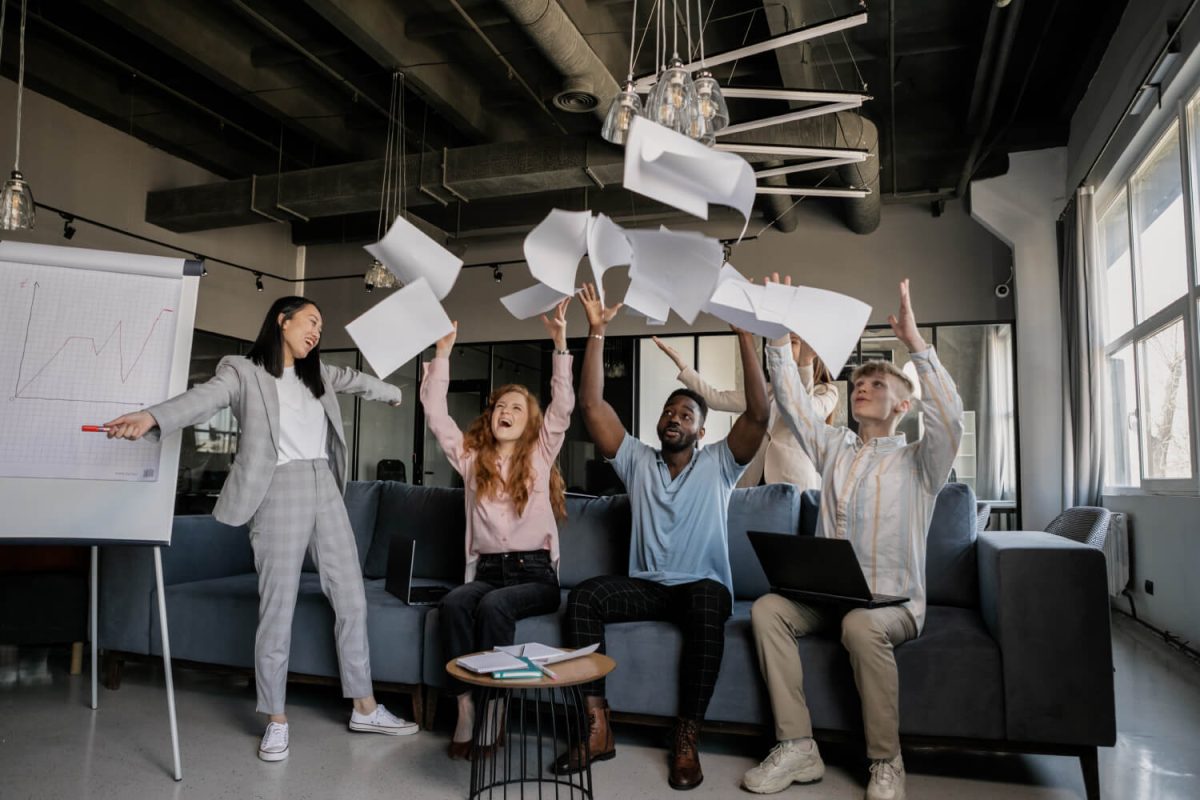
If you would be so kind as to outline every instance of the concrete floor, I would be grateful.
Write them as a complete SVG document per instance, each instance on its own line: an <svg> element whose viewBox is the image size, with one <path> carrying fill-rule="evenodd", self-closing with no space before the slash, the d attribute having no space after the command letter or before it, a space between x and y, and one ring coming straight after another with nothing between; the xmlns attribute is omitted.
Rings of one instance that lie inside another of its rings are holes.
<svg viewBox="0 0 1200 800"><path fill-rule="evenodd" d="M65 650L0 648L0 799L39 800L46 798L379 798L413 800L465 797L469 765L446 759L447 723L435 731L397 738L347 732L348 706L332 687L291 686L288 700L292 729L290 760L277 764L263 764L254 755L263 724L254 712L253 688L246 680L188 670L175 672L185 780L174 783L161 671L148 666L127 665L124 684L117 693L101 689L99 711L88 709L89 680L67 675ZM1101 780L1105 799L1200 799L1200 667L1127 618L1114 616L1119 739L1115 748L1100 750ZM1046 756L1004 756L942 751L906 751L909 797L926 799L1083 798L1083 787L1076 759ZM667 787L662 730L625 726L618 727L618 757L594 768L597 797L615 800L681 797ZM762 756L770 743L746 736L706 734L701 743L706 780L688 799L750 797L738 789L741 773ZM828 767L824 782L810 787L791 787L780 798L832 800L863 797L866 766L852 745L822 747ZM405 699L382 697L404 715L410 714Z"/></svg>

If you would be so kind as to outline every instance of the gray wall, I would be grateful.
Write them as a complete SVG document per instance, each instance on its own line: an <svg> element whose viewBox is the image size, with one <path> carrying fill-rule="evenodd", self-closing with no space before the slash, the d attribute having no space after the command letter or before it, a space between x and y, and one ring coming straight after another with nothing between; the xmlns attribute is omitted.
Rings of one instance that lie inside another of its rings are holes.
<svg viewBox="0 0 1200 800"><path fill-rule="evenodd" d="M970 218L959 204L949 204L941 217L933 218L925 206L886 205L880 229L867 237L851 233L824 208L805 203L800 206L800 228L789 235L770 230L737 246L730 261L747 277L760 278L776 271L792 274L799 282L852 295L874 306L870 323L883 323L898 306L896 283L906 275L912 279L914 306L919 319L930 323L1005 320L1014 318L1012 300L997 301L992 288L1008 277L1011 261L1010 249ZM545 335L539 320L517 321L500 305L499 297L533 284L524 265L503 266L504 281L497 285L489 268L464 269L445 304L448 315L460 321L459 336L463 342L535 339ZM320 301L326 317L326 341L329 347L351 345L342 326L380 299L381 293L366 294L360 281L311 283L309 294ZM306 274L311 277L364 271L370 257L358 245L308 247ZM673 316L666 327L649 328L642 319L623 313L609 329L615 335L726 330L725 324L704 314L692 328ZM470 263L521 257L519 238L509 242L471 243L463 259ZM627 283L626 270L618 268L606 282L606 291L615 299L623 296ZM586 323L577 305L570 315L570 336L584 335ZM713 234L736 237L739 227L722 225ZM751 235L763 226L751 222ZM579 276L589 274L584 264Z"/></svg>
<svg viewBox="0 0 1200 800"><path fill-rule="evenodd" d="M24 99L21 170L30 183L36 200L110 225L186 248L288 277L296 275L298 249L291 244L288 229L281 225L262 225L193 234L175 234L144 222L146 191L218 181L219 177L27 89ZM264 293L255 292L253 275L213 264L199 291L196 326L204 330L252 339L272 298L291 291L290 284L267 280ZM69 242L62 237L63 221L57 214L39 210L36 227L30 232L5 232L5 238L50 244L172 256L180 254L82 223L76 223L77 233ZM11 110L15 108L16 84L0 78L0 108L5 110L0 128L0 158L6 166L15 146Z"/></svg>

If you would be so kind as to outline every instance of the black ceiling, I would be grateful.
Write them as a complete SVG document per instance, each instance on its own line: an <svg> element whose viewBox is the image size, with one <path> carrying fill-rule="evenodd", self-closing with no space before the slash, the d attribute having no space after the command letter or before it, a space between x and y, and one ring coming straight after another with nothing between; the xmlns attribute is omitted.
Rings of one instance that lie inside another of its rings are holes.
<svg viewBox="0 0 1200 800"><path fill-rule="evenodd" d="M26 80L31 88L229 179L381 158L393 68L406 74L404 116L409 152L568 134L598 135L600 120L595 114L560 112L549 100L562 89L562 76L496 0L30 0ZM1011 151L1066 144L1069 121L1129 0L1015 0L1000 9L988 0L876 0L867 4L868 24L778 53L761 54L714 70L721 85L770 86L794 88L863 89L874 97L861 111L879 126L880 194L920 200L949 196L969 176L1000 174ZM713 53L860 10L854 0L702 0L706 50ZM616 80L622 81L628 68L630 25L641 39L653 2L625 0L549 0L560 3ZM2 73L16 79L18 1L9 0ZM780 113L782 103L730 101L733 121ZM654 33L642 40L634 73L654 70ZM989 113L990 73L981 66L1004 64ZM346 225L326 219L323 235L345 235Z"/></svg>

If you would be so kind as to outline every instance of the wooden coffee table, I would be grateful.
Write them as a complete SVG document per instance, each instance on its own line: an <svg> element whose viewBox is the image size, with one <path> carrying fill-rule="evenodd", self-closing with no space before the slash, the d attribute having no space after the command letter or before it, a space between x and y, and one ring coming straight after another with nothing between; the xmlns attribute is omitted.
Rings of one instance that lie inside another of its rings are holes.
<svg viewBox="0 0 1200 800"><path fill-rule="evenodd" d="M491 794L498 789L506 797L508 785L514 785L516 796L524 797L525 784L533 784L538 797L543 796L543 789L557 797L594 798L590 764L586 760L581 771L568 775L554 775L550 769L557 755L582 745L585 753L589 727L585 699L579 686L603 677L615 669L616 662L605 654L595 653L549 666L558 678L516 679L496 679L460 668L454 659L445 664L449 676L475 687L475 722L471 751L471 774L469 800ZM490 704L496 704L499 713L488 714Z"/></svg>

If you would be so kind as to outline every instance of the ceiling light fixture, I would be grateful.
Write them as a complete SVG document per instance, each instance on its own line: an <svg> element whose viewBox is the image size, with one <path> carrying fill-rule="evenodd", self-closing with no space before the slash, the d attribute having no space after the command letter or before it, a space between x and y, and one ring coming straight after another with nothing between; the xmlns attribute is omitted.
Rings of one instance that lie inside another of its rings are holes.
<svg viewBox="0 0 1200 800"><path fill-rule="evenodd" d="M63 233L63 237L68 240L72 239L77 231L73 224L74 220L74 217L68 214L61 214L64 221Z"/></svg>
<svg viewBox="0 0 1200 800"><path fill-rule="evenodd" d="M388 126L386 138L380 204L377 228L377 241L382 240L385 232L396 218L404 212L404 156L405 144L403 122L403 104L404 74L396 70L392 76L392 87L388 113ZM395 275L376 258L371 261L364 277L367 291L372 292L374 288L393 289L401 285Z"/></svg>
<svg viewBox="0 0 1200 800"><path fill-rule="evenodd" d="M263 292L264 290L263 277L262 273L255 272L255 287L258 292Z"/></svg>
<svg viewBox="0 0 1200 800"><path fill-rule="evenodd" d="M499 266L493 266L493 278L496 283L501 283L503 279L503 273Z"/></svg>
<svg viewBox="0 0 1200 800"><path fill-rule="evenodd" d="M25 40L27 0L22 0L19 36L19 57L16 114L16 130L14 167L0 194L0 230L21 230L33 228L35 224L35 202L29 185L25 180L19 168L23 100L23 88L25 69ZM3 35L3 17L0 15L0 43Z"/></svg>

